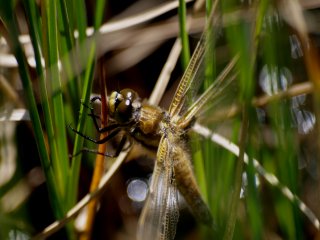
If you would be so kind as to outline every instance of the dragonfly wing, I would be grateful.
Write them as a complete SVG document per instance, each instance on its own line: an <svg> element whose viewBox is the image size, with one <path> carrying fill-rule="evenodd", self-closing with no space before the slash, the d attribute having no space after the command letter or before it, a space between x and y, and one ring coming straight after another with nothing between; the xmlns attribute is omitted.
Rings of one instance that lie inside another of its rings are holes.
<svg viewBox="0 0 320 240"><path fill-rule="evenodd" d="M188 124L195 116L199 121L199 117L206 112L210 112L209 110L213 108L219 109L218 108L221 104L228 105L227 101L230 96L229 92L232 93L232 99L236 100L235 96L236 94L234 91L238 89L236 85L236 80L235 82L236 75L236 71L234 71L235 66L239 56L235 56L229 63L212 84L207 89L190 107L181 117L178 124L184 124L182 123Z"/></svg>
<svg viewBox="0 0 320 240"><path fill-rule="evenodd" d="M174 116L179 114L184 106L184 104L186 100L186 96L191 84L195 79L196 73L199 72L199 69L202 64L204 57L205 48L204 41L204 37L201 37L187 67L187 68L182 77L176 91L170 106L169 111L170 116Z"/></svg>
<svg viewBox="0 0 320 240"><path fill-rule="evenodd" d="M167 138L163 137L161 138L157 155L157 159L152 177L149 193L140 217L138 225L137 239L141 240L146 239L161 240L174 239L179 213L176 183L172 178L173 174L172 157L172 150L168 142Z"/></svg>
<svg viewBox="0 0 320 240"><path fill-rule="evenodd" d="M207 41L212 38L206 38L208 37L203 33L194 51L187 67L178 86L170 106L169 111L170 116L182 115L196 96L197 93L203 81L205 72L204 74L205 63L204 59L206 54L212 52L212 42ZM216 4L213 8L213 12L208 21L211 23L206 26L207 30L204 32L208 32L208 28L210 28L210 32L214 32L214 40L220 35L221 25L221 19L217 11Z"/></svg>

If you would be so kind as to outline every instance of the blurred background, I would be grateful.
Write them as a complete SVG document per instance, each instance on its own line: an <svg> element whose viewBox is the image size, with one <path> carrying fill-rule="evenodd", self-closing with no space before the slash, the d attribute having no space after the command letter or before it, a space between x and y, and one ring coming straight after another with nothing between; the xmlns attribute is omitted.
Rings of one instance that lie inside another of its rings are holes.
<svg viewBox="0 0 320 240"><path fill-rule="evenodd" d="M99 135L81 102L88 103L91 96L101 96L101 80L105 82L107 93L125 88L133 88L143 100L149 98L165 65L170 63L173 69L166 72L170 78L158 105L167 110L186 65L183 59L188 59L185 55L172 61L167 59L177 39L187 29L189 44L181 46L192 53L203 32L211 37L212 32L205 28L210 10L215 1L186 1L186 22L181 21L182 12L178 13L179 1L140 0L136 1L29 1L11 1L0 3L0 165L0 239L30 239L58 219L62 219L68 211L89 192L97 155L88 153L71 157L84 148L97 149L96 145L80 137L69 128L68 124L96 140ZM318 219L320 215L319 200L319 127L317 119L319 112L319 41L320 1L313 0L287 1L226 0L218 4L217 16L221 19L212 27L214 44L211 80L215 79L234 55L240 52L240 59L237 66L237 84L225 87L222 95L201 120L205 125L243 147L250 157L247 165L241 166L237 158L227 150L195 133L190 134L190 148L194 154L194 169L202 194L212 213L216 227L213 235L218 239L320 239ZM146 198L156 155L155 149L147 149L135 143L128 156L107 183L99 197L90 236L84 234L84 211L73 219L66 226L52 234L48 239L99 239L135 239L138 220ZM212 233L196 222L183 199L179 194L180 216L175 239L211 239ZM279 180L271 183L255 169L254 159ZM105 158L102 173L106 173L114 163L114 159ZM209 85L202 71L197 81L204 82L199 94ZM120 140L114 139L107 147L107 152L113 152ZM301 202L290 193L298 197L308 208L305 212L301 211ZM100 103L94 103L95 114L100 115ZM233 197L240 184L240 197ZM227 228L234 221L232 232ZM240 178L235 174L242 169ZM237 201L235 210L230 206ZM245 120L249 126L243 130ZM245 139L240 137L244 130Z"/></svg>

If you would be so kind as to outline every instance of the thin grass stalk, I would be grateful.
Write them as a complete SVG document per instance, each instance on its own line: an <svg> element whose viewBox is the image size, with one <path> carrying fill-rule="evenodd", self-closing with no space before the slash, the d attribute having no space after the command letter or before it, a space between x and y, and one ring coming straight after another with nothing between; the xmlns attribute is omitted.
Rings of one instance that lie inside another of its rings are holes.
<svg viewBox="0 0 320 240"><path fill-rule="evenodd" d="M254 83L253 79L254 73L256 47L253 43L253 32L251 35L252 25L244 21L242 21L237 24L226 29L228 43L231 49L231 52L239 54L241 55L237 64L237 68L239 72L238 76L239 86L239 101L243 108L242 111L242 124L240 134L240 141L239 145L240 149L240 154L237 162L235 166L235 172L233 180L234 185L234 189L232 192L229 215L227 221L227 226L224 235L224 239L232 239L234 234L235 227L237 216L242 179L244 160L244 151L246 147L248 137L248 126L250 118L250 102L252 101L254 89ZM234 8L236 4L222 2L222 7L224 14Z"/></svg>
<svg viewBox="0 0 320 240"><path fill-rule="evenodd" d="M83 81L82 95L82 99L87 106L89 101L93 82L94 73L96 58L96 43L94 37L93 40L90 44L89 51L87 66L85 71L85 75ZM68 201L69 207L73 206L76 200L80 168L81 160L81 154L73 159L71 167L71 176L68 189L73 193L71 197ZM85 8L84 3L85 2L81 1L80 13L77 17L77 22L79 34L79 40L86 40L86 32L85 34L86 27ZM101 8L101 6L105 6L105 0L101 0L97 2L97 19L95 19L95 30L97 30L101 24L103 15L104 8ZM85 123L87 111L82 104L79 111L80 117L78 122L77 129L80 132L84 132L85 128ZM73 152L74 155L80 152L84 142L83 138L76 134ZM83 17L81 18L81 14ZM72 3L75 4L75 2Z"/></svg>
<svg viewBox="0 0 320 240"><path fill-rule="evenodd" d="M208 49L205 56L205 72L204 76L203 89L205 90L214 82L216 75L216 67L215 41L214 32L215 34L215 27L212 23L212 19L211 14L218 14L218 9L219 0L212 1L214 0L206 0L206 18L207 26L206 31L207 29L206 36L206 45ZM203 167L202 171L206 181L203 185L203 192L204 196L207 196L206 200L209 204L212 208L212 202L213 190L212 185L206 183L213 183L214 175L214 163L212 158L215 157L214 154L211 141L209 140L204 140L202 148L203 156Z"/></svg>
<svg viewBox="0 0 320 240"><path fill-rule="evenodd" d="M77 29L78 33L78 43L79 43L83 42L86 38L87 37L86 34L87 23L86 10L85 4L83 0L77 1L78 0L73 0L72 3L72 7L73 9L77 9L77 14L75 14L76 21L76 25L75 28Z"/></svg>
<svg viewBox="0 0 320 240"><path fill-rule="evenodd" d="M61 15L61 19L63 23L64 28L64 32L66 36L66 41L67 49L70 50L73 48L74 44L74 29L72 20L69 15L70 7L69 9L65 0L60 0L59 3L60 11Z"/></svg>
<svg viewBox="0 0 320 240"><path fill-rule="evenodd" d="M214 175L213 168L214 170L212 158L215 156L212 150L212 144L210 140L202 140L200 144L200 139L196 139L193 143L192 147L194 152L193 156L195 173L198 181L199 187L205 201L212 207L212 185L208 184L213 182ZM207 49L205 55L205 71L203 85L203 92L210 86L214 79L215 72L214 49L215 44L213 34L213 30L214 32L212 21L211 14L215 14L217 9L217 5L218 1L215 1L215 5L213 6L211 1L206 1L206 6L207 18L205 38L206 44Z"/></svg>
<svg viewBox="0 0 320 240"><path fill-rule="evenodd" d="M208 49L206 53L205 60L206 65L205 70L205 77L203 85L204 90L208 88L212 83L213 82L216 75L216 71L215 50L214 48L215 44L215 40L214 36L215 30L211 18L211 14L215 14L218 13L217 6L219 1L217 0L215 2L214 7L212 4L212 0L207 0L206 3L206 16L207 26L209 26L205 29L207 30L206 35L206 45ZM215 12L216 13L213 13L213 8Z"/></svg>
<svg viewBox="0 0 320 240"><path fill-rule="evenodd" d="M187 67L190 60L190 49L187 29L186 12L186 4L185 0L179 0L179 5L178 9L179 21L180 36L182 48L181 51L181 60L182 68L185 70ZM202 193L205 193L206 186L205 185L205 177L203 173L203 160L202 155L201 148L200 144L198 140L196 140L192 143L191 147L192 147L194 167L195 174L197 178L200 189ZM207 200L207 196L205 194L205 200Z"/></svg>
<svg viewBox="0 0 320 240"><path fill-rule="evenodd" d="M59 12L61 16L58 18L62 20L60 23L62 30L65 34L61 36L61 40L63 39L65 42L65 46L61 46L60 49L61 57L67 54L71 54L71 56L65 60L63 66L63 70L66 74L68 81L67 85L68 93L66 97L68 101L66 101L67 106L70 110L78 107L79 105L80 92L79 91L79 86L78 86L80 78L79 76L74 76L74 70L75 72L77 62L73 61L75 58L73 50L75 46L75 37L74 35L75 29L70 7L65 0L59 0ZM72 116L75 114L75 111L71 111L73 114L67 119L71 119L73 123L73 120ZM73 107L69 107L70 104Z"/></svg>
<svg viewBox="0 0 320 240"><path fill-rule="evenodd" d="M230 215L228 219L225 234L223 239L225 240L229 240L233 239L235 225L237 217L238 208L240 192L241 190L242 180L242 176L244 165L245 148L247 140L247 135L249 124L249 118L247 110L247 107L242 108L244 109L242 117L242 122L240 134L239 151L239 157L236 163L236 167L234 179L235 183L234 189L232 195L230 210Z"/></svg>
<svg viewBox="0 0 320 240"><path fill-rule="evenodd" d="M188 35L186 17L186 4L185 0L179 0L179 5L178 9L179 21L180 35L182 47L181 58L182 66L185 70L190 60L190 52Z"/></svg>
<svg viewBox="0 0 320 240"><path fill-rule="evenodd" d="M96 5L94 15L95 16L94 21L94 29L97 31L101 25L103 21L105 7L106 7L107 1L105 0L98 0L97 2L96 0Z"/></svg>
<svg viewBox="0 0 320 240"><path fill-rule="evenodd" d="M261 205L258 194L257 190L256 175L255 177L256 172L254 168L254 159L250 156L248 159L248 164L245 170L247 178L247 189L246 200L248 216L252 233L253 239L261 239L263 234L263 219L259 213L261 209ZM254 38L250 53L251 53L252 64L250 66L255 66L257 55L257 51L259 43L260 35L266 11L268 7L269 1L264 0L259 2L257 8L256 21L254 25ZM249 111L251 125L253 126L248 129L248 150L252 153L248 155L251 156L255 156L255 151L260 151L253 147L255 140L253 136L256 129L254 127L257 123L257 121L254 116L255 116L255 111L252 107ZM251 71L253 77L255 74L255 68L253 67Z"/></svg>
<svg viewBox="0 0 320 240"><path fill-rule="evenodd" d="M247 149L248 153L248 160L247 165L245 169L246 179L247 184L244 190L245 191L244 195L247 208L247 212L252 236L253 239L263 239L263 218L261 215L262 208L261 203L259 198L259 194L257 186L256 171L254 164L254 159L250 156L255 156L259 150L254 147L256 139L253 137L254 133L257 129L255 127L256 123L256 119L253 119L254 113L250 113L250 120L251 126L248 130L248 144ZM253 108L248 111L255 111L255 109Z"/></svg>
<svg viewBox="0 0 320 240"><path fill-rule="evenodd" d="M57 165L57 161L52 161L52 159L56 159L58 154L57 149L56 142L54 138L54 130L53 115L54 113L52 107L52 98L51 100L52 93L52 89L50 84L49 84L47 71L50 71L44 69L43 78L40 78L40 88L41 100L44 104L43 107L45 115L45 121L47 129L48 138L47 138L49 146L51 146L50 153L50 159L52 163L50 167L54 173L57 179L55 180L58 188L59 199L61 204L62 204L63 193L62 188L62 178L61 174L56 175L55 169L56 170L60 168ZM41 27L42 31L42 49L43 49L42 53L47 66L49 65L48 61L49 55L49 50L48 38L49 38L46 25L48 20L46 16L48 10L44 1L41 5L41 10L42 16L41 14L42 23Z"/></svg>
<svg viewBox="0 0 320 240"><path fill-rule="evenodd" d="M81 163L81 158L82 154L78 154L81 150L84 140L81 136L77 134L75 138L73 154L78 156L73 157L71 165L70 173L70 177L68 185L68 191L70 195L68 199L68 207L70 208L75 204L76 200L78 189L79 176ZM96 47L95 42L92 42L89 51L88 61L85 73L83 88L82 98L81 98L84 102L84 104L88 105L90 97L92 86L95 65ZM82 104L80 107L78 124L77 125L77 131L84 132L86 123L87 115L87 109Z"/></svg>
<svg viewBox="0 0 320 240"><path fill-rule="evenodd" d="M107 106L107 98L105 73L104 68L102 59L99 66L100 74L100 85L101 107L101 128L107 127L107 118L108 120L107 111L108 107ZM98 203L98 198L94 198L88 205L86 222L84 232L79 239L83 240L87 240L91 239L91 236L96 212ZM90 186L90 192L96 191L98 187L104 172L104 162L105 158L104 155L98 154L97 153L93 175ZM105 6L105 0L99 0L96 4L96 9L95 13L96 13L94 21L94 26L96 32L102 23ZM102 144L99 144L98 149L98 153L105 153L107 144L106 143ZM106 138L109 132L105 132L100 134L100 139Z"/></svg>
<svg viewBox="0 0 320 240"><path fill-rule="evenodd" d="M107 108L108 110L107 103L107 96L106 87L105 76L103 68L103 64L102 60L99 68L100 72L100 85L101 107L101 128L107 127ZM88 205L87 210L86 223L84 231L79 240L87 240L91 239L91 237L93 226L95 214L97 210L97 207L99 199L95 197ZM105 156L97 153L96 157L94 170L93 175L90 186L90 192L96 191L98 187L104 172L104 166ZM107 144L108 143L98 144L98 153L105 153ZM108 135L108 131L100 134L100 139L104 139Z"/></svg>
<svg viewBox="0 0 320 240"><path fill-rule="evenodd" d="M78 58L83 59L86 55L85 59L87 59L86 64L84 75L80 77L80 81L79 88L81 92L81 100L86 104L88 104L90 96L93 78L94 69L95 53L95 44L94 40L90 44L88 49L88 54L84 53L83 55L79 48L80 45L86 41L86 35L85 33L87 25L86 13L85 9L85 5L83 0L79 1L73 0L71 3L71 9L77 9L77 13L74 15L75 21L74 25L78 32L78 37L76 47L76 54L78 54ZM76 202L78 190L79 177L81 162L81 153L77 156L71 159L71 163L68 182L67 187L68 194L67 199L67 205L69 210ZM81 132L85 132L85 123L87 112L83 105L80 105L79 118L77 126L77 130ZM74 139L74 143L73 154L78 154L81 149L83 145L84 139L77 134L76 134Z"/></svg>
<svg viewBox="0 0 320 240"><path fill-rule="evenodd" d="M53 118L54 139L57 149L56 153L53 148L52 160L54 171L57 177L57 183L60 189L63 200L66 196L66 185L67 181L69 164L68 161L68 154L66 138L66 125L64 117L64 106L62 96L62 90L60 74L58 66L59 54L59 47L57 19L58 17L57 2L54 0L48 0L43 2L45 10L43 20L44 18L44 28L46 28L45 35L47 35L45 50L47 53L45 56L47 70L46 77L47 77L46 82L49 89L49 100L52 104Z"/></svg>
<svg viewBox="0 0 320 240"><path fill-rule="evenodd" d="M37 8L34 1L30 0L24 1L27 15L28 19L30 22L30 35L35 55L37 75L40 83L40 88L41 104L44 114L44 118L46 130L48 136L49 146L51 146L51 154L56 154L56 144L54 140L54 132L53 128L52 115L49 104L46 84L45 79L45 71L42 65L42 53L41 49L42 37L41 39L42 33L38 21L40 17L37 11Z"/></svg>
<svg viewBox="0 0 320 240"><path fill-rule="evenodd" d="M209 202L209 198L207 190L207 184L205 170L205 163L204 165L205 157L204 159L202 148L203 148L202 141L196 137L195 136L195 140L192 143L192 149L193 155L192 153L193 160L194 170L198 185L204 199L208 204Z"/></svg>

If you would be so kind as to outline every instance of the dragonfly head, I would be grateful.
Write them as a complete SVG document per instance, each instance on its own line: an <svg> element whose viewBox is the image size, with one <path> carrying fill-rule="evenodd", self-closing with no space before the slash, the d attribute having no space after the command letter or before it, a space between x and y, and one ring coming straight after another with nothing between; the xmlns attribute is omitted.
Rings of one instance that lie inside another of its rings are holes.
<svg viewBox="0 0 320 240"><path fill-rule="evenodd" d="M117 91L112 92L109 98L109 113L111 117L120 123L126 123L132 120L134 111L140 106L140 100L138 94L134 91L130 89L124 89L119 92Z"/></svg>

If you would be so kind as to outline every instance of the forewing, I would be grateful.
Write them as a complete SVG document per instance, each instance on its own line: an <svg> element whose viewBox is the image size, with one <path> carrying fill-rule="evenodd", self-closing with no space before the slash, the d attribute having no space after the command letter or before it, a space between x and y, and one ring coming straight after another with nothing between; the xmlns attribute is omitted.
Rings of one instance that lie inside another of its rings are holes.
<svg viewBox="0 0 320 240"><path fill-rule="evenodd" d="M168 143L168 139L163 136L158 147L157 159L151 181L149 193L140 217L138 225L137 239L142 240L146 239L161 240L174 239L179 213L177 194L177 190L175 182L172 178L173 174L172 157L172 149Z"/></svg>
<svg viewBox="0 0 320 240"><path fill-rule="evenodd" d="M176 91L170 106L169 111L170 116L183 115L186 110L195 97L204 79L205 59L206 54L212 53L212 49L213 45L212 40L216 41L218 36L220 36L221 28L221 24L219 14L214 10L212 14L208 20L208 24L205 32L209 32L212 33L212 37L209 38L203 33L193 53L189 63L179 84Z"/></svg>
<svg viewBox="0 0 320 240"><path fill-rule="evenodd" d="M184 73L181 79L174 96L170 106L169 111L170 116L174 116L179 114L183 108L185 104L186 98L188 92L191 88L191 83L195 81L197 73L201 71L199 69L202 65L205 49L204 42L204 38L202 37L198 43L196 48Z"/></svg>
<svg viewBox="0 0 320 240"><path fill-rule="evenodd" d="M226 115L228 114L228 110L237 99L236 95L238 90L237 83L235 80L237 75L237 71L235 70L235 66L238 59L236 55L229 63L217 78L197 100L193 102L189 109L180 117L178 124L187 125L194 118L201 122L202 118L206 117L206 118L215 113L213 110L225 110L224 114L221 111L221 115Z"/></svg>

